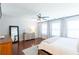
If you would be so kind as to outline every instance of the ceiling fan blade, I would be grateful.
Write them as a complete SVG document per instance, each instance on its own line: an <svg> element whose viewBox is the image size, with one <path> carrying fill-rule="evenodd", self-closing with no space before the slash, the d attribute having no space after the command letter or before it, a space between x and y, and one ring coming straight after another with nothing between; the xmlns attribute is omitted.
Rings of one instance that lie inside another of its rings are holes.
<svg viewBox="0 0 79 59"><path fill-rule="evenodd" d="M42 20L46 20L48 19L44 19Z"/></svg>
<svg viewBox="0 0 79 59"><path fill-rule="evenodd" d="M41 18L41 13L40 13L36 16L39 18Z"/></svg>
<svg viewBox="0 0 79 59"><path fill-rule="evenodd" d="M45 17L40 17L43 18L49 18L49 16L43 16Z"/></svg>

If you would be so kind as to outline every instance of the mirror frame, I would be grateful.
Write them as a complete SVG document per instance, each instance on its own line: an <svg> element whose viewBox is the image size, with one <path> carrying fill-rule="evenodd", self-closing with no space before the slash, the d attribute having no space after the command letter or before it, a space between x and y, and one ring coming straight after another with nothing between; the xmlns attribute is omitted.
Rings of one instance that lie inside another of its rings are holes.
<svg viewBox="0 0 79 59"><path fill-rule="evenodd" d="M19 26L9 26L9 34L11 38L11 28L16 27L17 29L18 36L18 40L17 41L13 41L13 43L15 43L19 42Z"/></svg>

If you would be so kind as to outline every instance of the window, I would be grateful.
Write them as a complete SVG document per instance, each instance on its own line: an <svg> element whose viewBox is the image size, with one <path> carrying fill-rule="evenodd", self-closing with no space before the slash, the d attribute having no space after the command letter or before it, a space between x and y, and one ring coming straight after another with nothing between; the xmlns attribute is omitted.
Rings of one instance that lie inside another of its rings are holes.
<svg viewBox="0 0 79 59"><path fill-rule="evenodd" d="M60 36L60 21L53 21L51 25L52 25L52 36Z"/></svg>
<svg viewBox="0 0 79 59"><path fill-rule="evenodd" d="M79 20L68 20L67 23L67 36L70 37L75 38L79 38Z"/></svg>
<svg viewBox="0 0 79 59"><path fill-rule="evenodd" d="M47 22L43 22L42 25L41 32L42 30L42 35L47 35Z"/></svg>
<svg viewBox="0 0 79 59"><path fill-rule="evenodd" d="M74 17L69 18L71 17L67 18L69 17L65 18L63 18L56 20L50 20L45 22L41 22L39 28L39 32L41 36L44 35L48 35L48 37L57 36L69 37L74 38L79 38L79 15L78 17L74 16Z"/></svg>

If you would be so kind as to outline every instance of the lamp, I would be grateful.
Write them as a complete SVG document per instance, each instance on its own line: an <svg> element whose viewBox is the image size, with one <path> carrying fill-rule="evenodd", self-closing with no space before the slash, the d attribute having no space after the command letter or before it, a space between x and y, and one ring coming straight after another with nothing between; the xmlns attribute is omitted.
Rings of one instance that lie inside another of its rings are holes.
<svg viewBox="0 0 79 59"><path fill-rule="evenodd" d="M34 33L36 33L35 27L33 25L31 28L31 32Z"/></svg>

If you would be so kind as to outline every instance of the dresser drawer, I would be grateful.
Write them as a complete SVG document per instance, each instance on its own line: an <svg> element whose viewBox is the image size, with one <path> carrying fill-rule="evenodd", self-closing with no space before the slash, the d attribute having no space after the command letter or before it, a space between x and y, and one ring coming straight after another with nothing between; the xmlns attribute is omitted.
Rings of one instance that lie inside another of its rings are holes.
<svg viewBox="0 0 79 59"><path fill-rule="evenodd" d="M5 44L1 44L0 47L0 55L11 55L12 53L12 43L3 43Z"/></svg>

